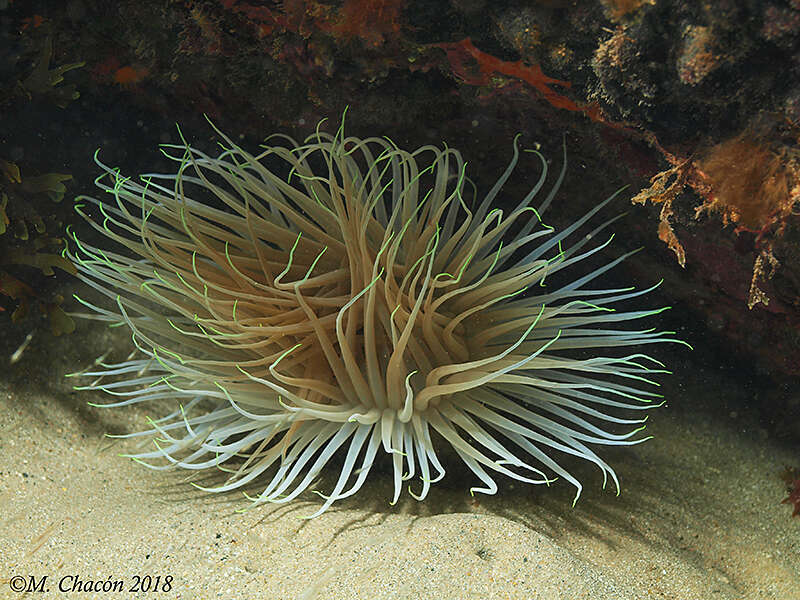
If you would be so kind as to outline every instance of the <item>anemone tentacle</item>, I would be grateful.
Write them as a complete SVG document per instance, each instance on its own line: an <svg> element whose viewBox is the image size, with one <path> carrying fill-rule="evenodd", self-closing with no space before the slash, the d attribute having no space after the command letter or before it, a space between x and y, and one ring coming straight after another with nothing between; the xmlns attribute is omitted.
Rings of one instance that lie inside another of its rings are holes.
<svg viewBox="0 0 800 600"><path fill-rule="evenodd" d="M471 491L496 493L498 474L531 484L548 484L562 476L581 493L582 485L568 470L575 457L593 463L620 488L616 473L592 448L638 444L646 439L640 411L661 404L652 375L665 372L661 363L628 347L676 340L672 333L627 326L664 309L614 309L655 289L589 287L630 254L589 269L580 268L612 243L612 217L579 234L614 199L614 195L560 232L543 221L566 171L566 160L546 198L532 206L548 177L546 160L536 151L542 170L531 191L508 212L495 206L520 157L516 139L508 167L483 199L466 176L466 163L455 149L426 146L409 153L385 138L347 138L342 127L333 135L319 131L300 143L286 136L269 137L258 154L250 154L217 130L224 147L218 156L209 155L185 143L163 145L162 152L178 166L174 174L146 174L135 180L95 159L103 173L96 181L104 197L79 197L75 209L115 246L109 250L74 239L67 252L82 280L109 300L101 305L78 299L89 311L79 315L128 327L139 356L117 363L101 363L81 374L97 379L77 389L99 389L115 397L108 407L173 399L179 408L130 436L153 435L155 449L131 456L153 468L222 469L228 480L208 491L229 491L258 479L264 487L252 502L287 502L308 489L335 456L342 455L341 471L314 516L361 489L382 450L392 462L395 503L406 480L420 479L412 496L420 501L445 474L431 432L450 446L481 483Z"/></svg>

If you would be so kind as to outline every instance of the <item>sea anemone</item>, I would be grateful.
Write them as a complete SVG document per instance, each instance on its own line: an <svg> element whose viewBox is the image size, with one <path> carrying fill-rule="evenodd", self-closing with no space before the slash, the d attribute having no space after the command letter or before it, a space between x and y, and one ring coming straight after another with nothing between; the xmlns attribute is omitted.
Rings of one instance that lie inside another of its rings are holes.
<svg viewBox="0 0 800 600"><path fill-rule="evenodd" d="M561 232L541 221L565 174L566 160L554 186L536 209L531 205L547 179L547 161L535 151L542 171L533 188L508 212L495 203L520 158L515 139L511 163L483 199L465 173L465 162L457 150L427 146L408 152L386 139L345 137L342 126L333 136L318 130L301 144L282 134L267 139L259 154L249 154L219 131L223 151L215 158L183 142L161 148L177 165L177 173L128 178L94 158L104 172L96 181L105 198L78 197L77 211L118 248L112 251L75 240L68 252L83 281L112 302L78 300L92 311L81 316L129 327L137 352L122 363L104 364L79 374L98 378L80 389L100 389L119 399L106 407L171 400L173 412L150 423L150 430L124 436L152 436L155 449L130 456L156 469L221 469L227 480L206 491L224 492L260 479L263 489L252 501L284 503L315 486L321 471L332 462L341 470L314 516L359 490L383 453L390 459L396 503L406 480L420 478L407 492L420 501L446 474L436 446L447 443L481 483L469 491L495 494L497 473L530 484L549 484L560 475L581 493L582 485L567 468L577 458L593 463L619 487L617 476L594 448L639 444L645 418L630 418L660 402L649 375L664 372L662 364L642 353L626 353L623 348L673 340L670 332L624 328L625 324L664 310L614 310L613 306L654 289L596 289L590 286L629 254L578 271L612 241L593 242L614 218L579 233L613 198L608 198Z"/></svg>

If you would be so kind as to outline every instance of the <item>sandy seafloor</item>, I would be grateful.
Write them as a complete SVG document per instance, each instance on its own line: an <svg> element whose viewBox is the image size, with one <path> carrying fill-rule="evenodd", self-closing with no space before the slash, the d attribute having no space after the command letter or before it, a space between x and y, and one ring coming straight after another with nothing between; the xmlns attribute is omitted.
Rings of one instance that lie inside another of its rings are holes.
<svg viewBox="0 0 800 600"><path fill-rule="evenodd" d="M370 599L395 598L468 599L696 599L701 600L800 599L800 518L792 519L780 473L786 465L800 466L799 444L776 438L757 423L746 407L754 386L741 384L735 370L696 350L672 349L661 353L676 374L663 380L668 405L651 412L647 431L656 437L634 448L611 449L603 454L622 480L622 495L602 490L600 473L588 464L574 469L586 488L576 507L570 506L574 490L567 482L532 487L501 480L499 495L471 497L467 491L475 478L452 461L448 475L421 504L404 494L397 506L390 506L391 478L388 470L374 471L363 491L313 520L303 520L322 501L311 493L288 505L268 505L239 513L248 503L241 494L207 496L186 483L185 473L151 471L117 455L135 448L130 441L109 440L102 434L137 430L154 408L103 409L87 406L87 400L101 401L99 393L73 392L63 373L79 369L124 337L84 323L74 335L55 340L40 333L16 365L8 365L8 356L25 333L21 328L3 342L0 399L0 598ZM59 593L59 579L75 575L82 580L122 580L127 590L146 575L172 578L169 592ZM13 593L12 577L47 577L47 593ZM319 485L324 491L332 486L330 476Z"/></svg>

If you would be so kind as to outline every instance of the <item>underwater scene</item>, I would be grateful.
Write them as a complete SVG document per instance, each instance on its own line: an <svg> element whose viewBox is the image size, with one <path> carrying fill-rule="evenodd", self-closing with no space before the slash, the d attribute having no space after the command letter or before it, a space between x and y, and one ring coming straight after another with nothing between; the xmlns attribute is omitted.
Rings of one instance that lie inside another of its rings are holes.
<svg viewBox="0 0 800 600"><path fill-rule="evenodd" d="M800 600L800 3L794 0L691 2L679 0L119 0L0 0L0 533L0 598L455 599Z"/></svg>

